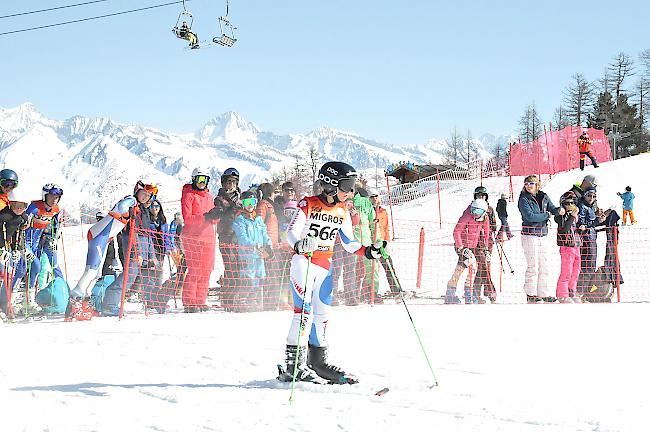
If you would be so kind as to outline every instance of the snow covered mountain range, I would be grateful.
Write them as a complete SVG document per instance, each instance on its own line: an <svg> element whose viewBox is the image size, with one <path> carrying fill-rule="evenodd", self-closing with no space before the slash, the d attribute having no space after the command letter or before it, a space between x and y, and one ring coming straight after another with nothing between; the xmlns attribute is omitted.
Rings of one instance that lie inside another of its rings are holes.
<svg viewBox="0 0 650 432"><path fill-rule="evenodd" d="M41 185L47 182L57 182L70 192L61 204L72 208L107 209L118 199L127 194L138 179L150 180L160 185L160 198L164 201L174 201L180 198L181 185L187 182L194 167L203 166L211 171L213 179L218 179L223 170L232 166L240 170L242 186L271 179L273 173L279 173L283 167L291 168L295 164L296 156L304 161L311 146L318 150L322 160L345 160L361 170L379 168L379 173L390 163L405 160L421 163L442 163L444 140L411 147L399 147L365 138L356 134L323 127L305 134L278 135L272 132L262 130L233 111L227 112L209 121L194 134L165 133L149 127L119 124L107 118L94 118L75 116L63 121L45 118L30 102L8 109L0 108L0 167L10 167L19 173L21 186L34 191L34 198L38 198ZM485 135L475 140L485 155L495 140L508 138ZM218 186L218 180L210 185L214 191Z"/></svg>

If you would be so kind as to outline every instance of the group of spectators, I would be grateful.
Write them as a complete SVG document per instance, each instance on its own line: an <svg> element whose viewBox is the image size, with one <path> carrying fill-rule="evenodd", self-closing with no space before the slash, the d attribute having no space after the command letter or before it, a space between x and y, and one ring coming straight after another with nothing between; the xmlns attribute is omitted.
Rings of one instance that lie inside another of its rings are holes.
<svg viewBox="0 0 650 432"><path fill-rule="evenodd" d="M560 197L560 207L555 206L551 198L541 190L540 180L536 175L525 177L524 186L518 198L518 208L522 218L521 242L526 262L524 289L528 303L544 302L579 303L585 301L608 301L612 294L612 285L623 282L615 251L619 216L614 209L603 210L597 206L597 181L595 176L587 174L580 183L574 185ZM488 203L487 191L483 186L475 188L474 199L461 216L454 230L454 240L458 261L447 287L445 303L462 303L456 295L457 285L461 275L467 269L468 275L465 281L464 298L466 304L485 303L480 291L493 302L497 299L489 272L493 244L499 245L513 237L508 223L507 204L508 194L502 194L496 212L501 222L501 227L497 232L494 211ZM561 257L561 269L555 289L549 284L548 266L550 255L550 243L547 238L551 221L557 223L557 236L556 241ZM607 237L605 263L601 269L597 269L597 235L598 231L605 231ZM631 217L631 223L636 223L632 212L634 196L629 185L624 193L617 193L623 201L624 215Z"/></svg>

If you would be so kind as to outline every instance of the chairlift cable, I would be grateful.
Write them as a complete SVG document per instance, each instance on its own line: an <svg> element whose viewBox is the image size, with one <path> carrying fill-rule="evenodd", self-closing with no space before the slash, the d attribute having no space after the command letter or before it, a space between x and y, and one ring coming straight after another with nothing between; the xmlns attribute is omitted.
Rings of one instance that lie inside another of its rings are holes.
<svg viewBox="0 0 650 432"><path fill-rule="evenodd" d="M94 1L89 1L81 3L74 4L44 9L32 11L17 13L8 15L0 16L0 19L2 19L20 16L39 13L69 8L81 6L109 1L110 0L92 0Z"/></svg>
<svg viewBox="0 0 650 432"><path fill-rule="evenodd" d="M162 4L155 5L147 7L124 11L114 13L91 17L46 25L5 32L0 33L0 36L24 32L41 29L48 28L70 24L93 20L110 17L131 13L157 8L168 6L180 3L184 3L185 0L176 1Z"/></svg>

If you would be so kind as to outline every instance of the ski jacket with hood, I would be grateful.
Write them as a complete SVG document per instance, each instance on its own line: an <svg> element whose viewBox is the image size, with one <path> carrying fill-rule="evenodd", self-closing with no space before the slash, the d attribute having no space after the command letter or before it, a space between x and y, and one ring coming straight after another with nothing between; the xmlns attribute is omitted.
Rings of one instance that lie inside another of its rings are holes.
<svg viewBox="0 0 650 432"><path fill-rule="evenodd" d="M216 241L214 233L214 225L217 221L207 221L204 215L214 207L213 198L207 187L202 190L194 188L192 184L185 184L182 189L181 206L182 215L185 222L182 237L188 237L199 238L205 241Z"/></svg>
<svg viewBox="0 0 650 432"><path fill-rule="evenodd" d="M484 248L489 246L484 242L490 238L490 221L486 214L483 219L484 220L477 221L472 215L470 210L471 206L468 206L459 219L453 231L453 236L456 251L461 247L465 247L474 249L480 246ZM484 244L480 244L480 239L482 238Z"/></svg>

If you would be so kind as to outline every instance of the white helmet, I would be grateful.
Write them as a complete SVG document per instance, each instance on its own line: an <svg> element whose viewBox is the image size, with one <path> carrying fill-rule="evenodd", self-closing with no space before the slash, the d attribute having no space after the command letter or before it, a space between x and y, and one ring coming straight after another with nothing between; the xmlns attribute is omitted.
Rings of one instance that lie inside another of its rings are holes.
<svg viewBox="0 0 650 432"><path fill-rule="evenodd" d="M474 200L473 200L470 207L470 211L472 215L476 218L481 218L487 213L488 209L488 204L486 200L479 198Z"/></svg>
<svg viewBox="0 0 650 432"><path fill-rule="evenodd" d="M208 177L212 177L211 176L210 172L202 167L197 167L195 168L194 168L191 175L192 179L200 175L204 175Z"/></svg>
<svg viewBox="0 0 650 432"><path fill-rule="evenodd" d="M9 202L19 202L24 203L28 205L32 202L32 196L23 191L23 189L15 189L10 192L8 196Z"/></svg>

